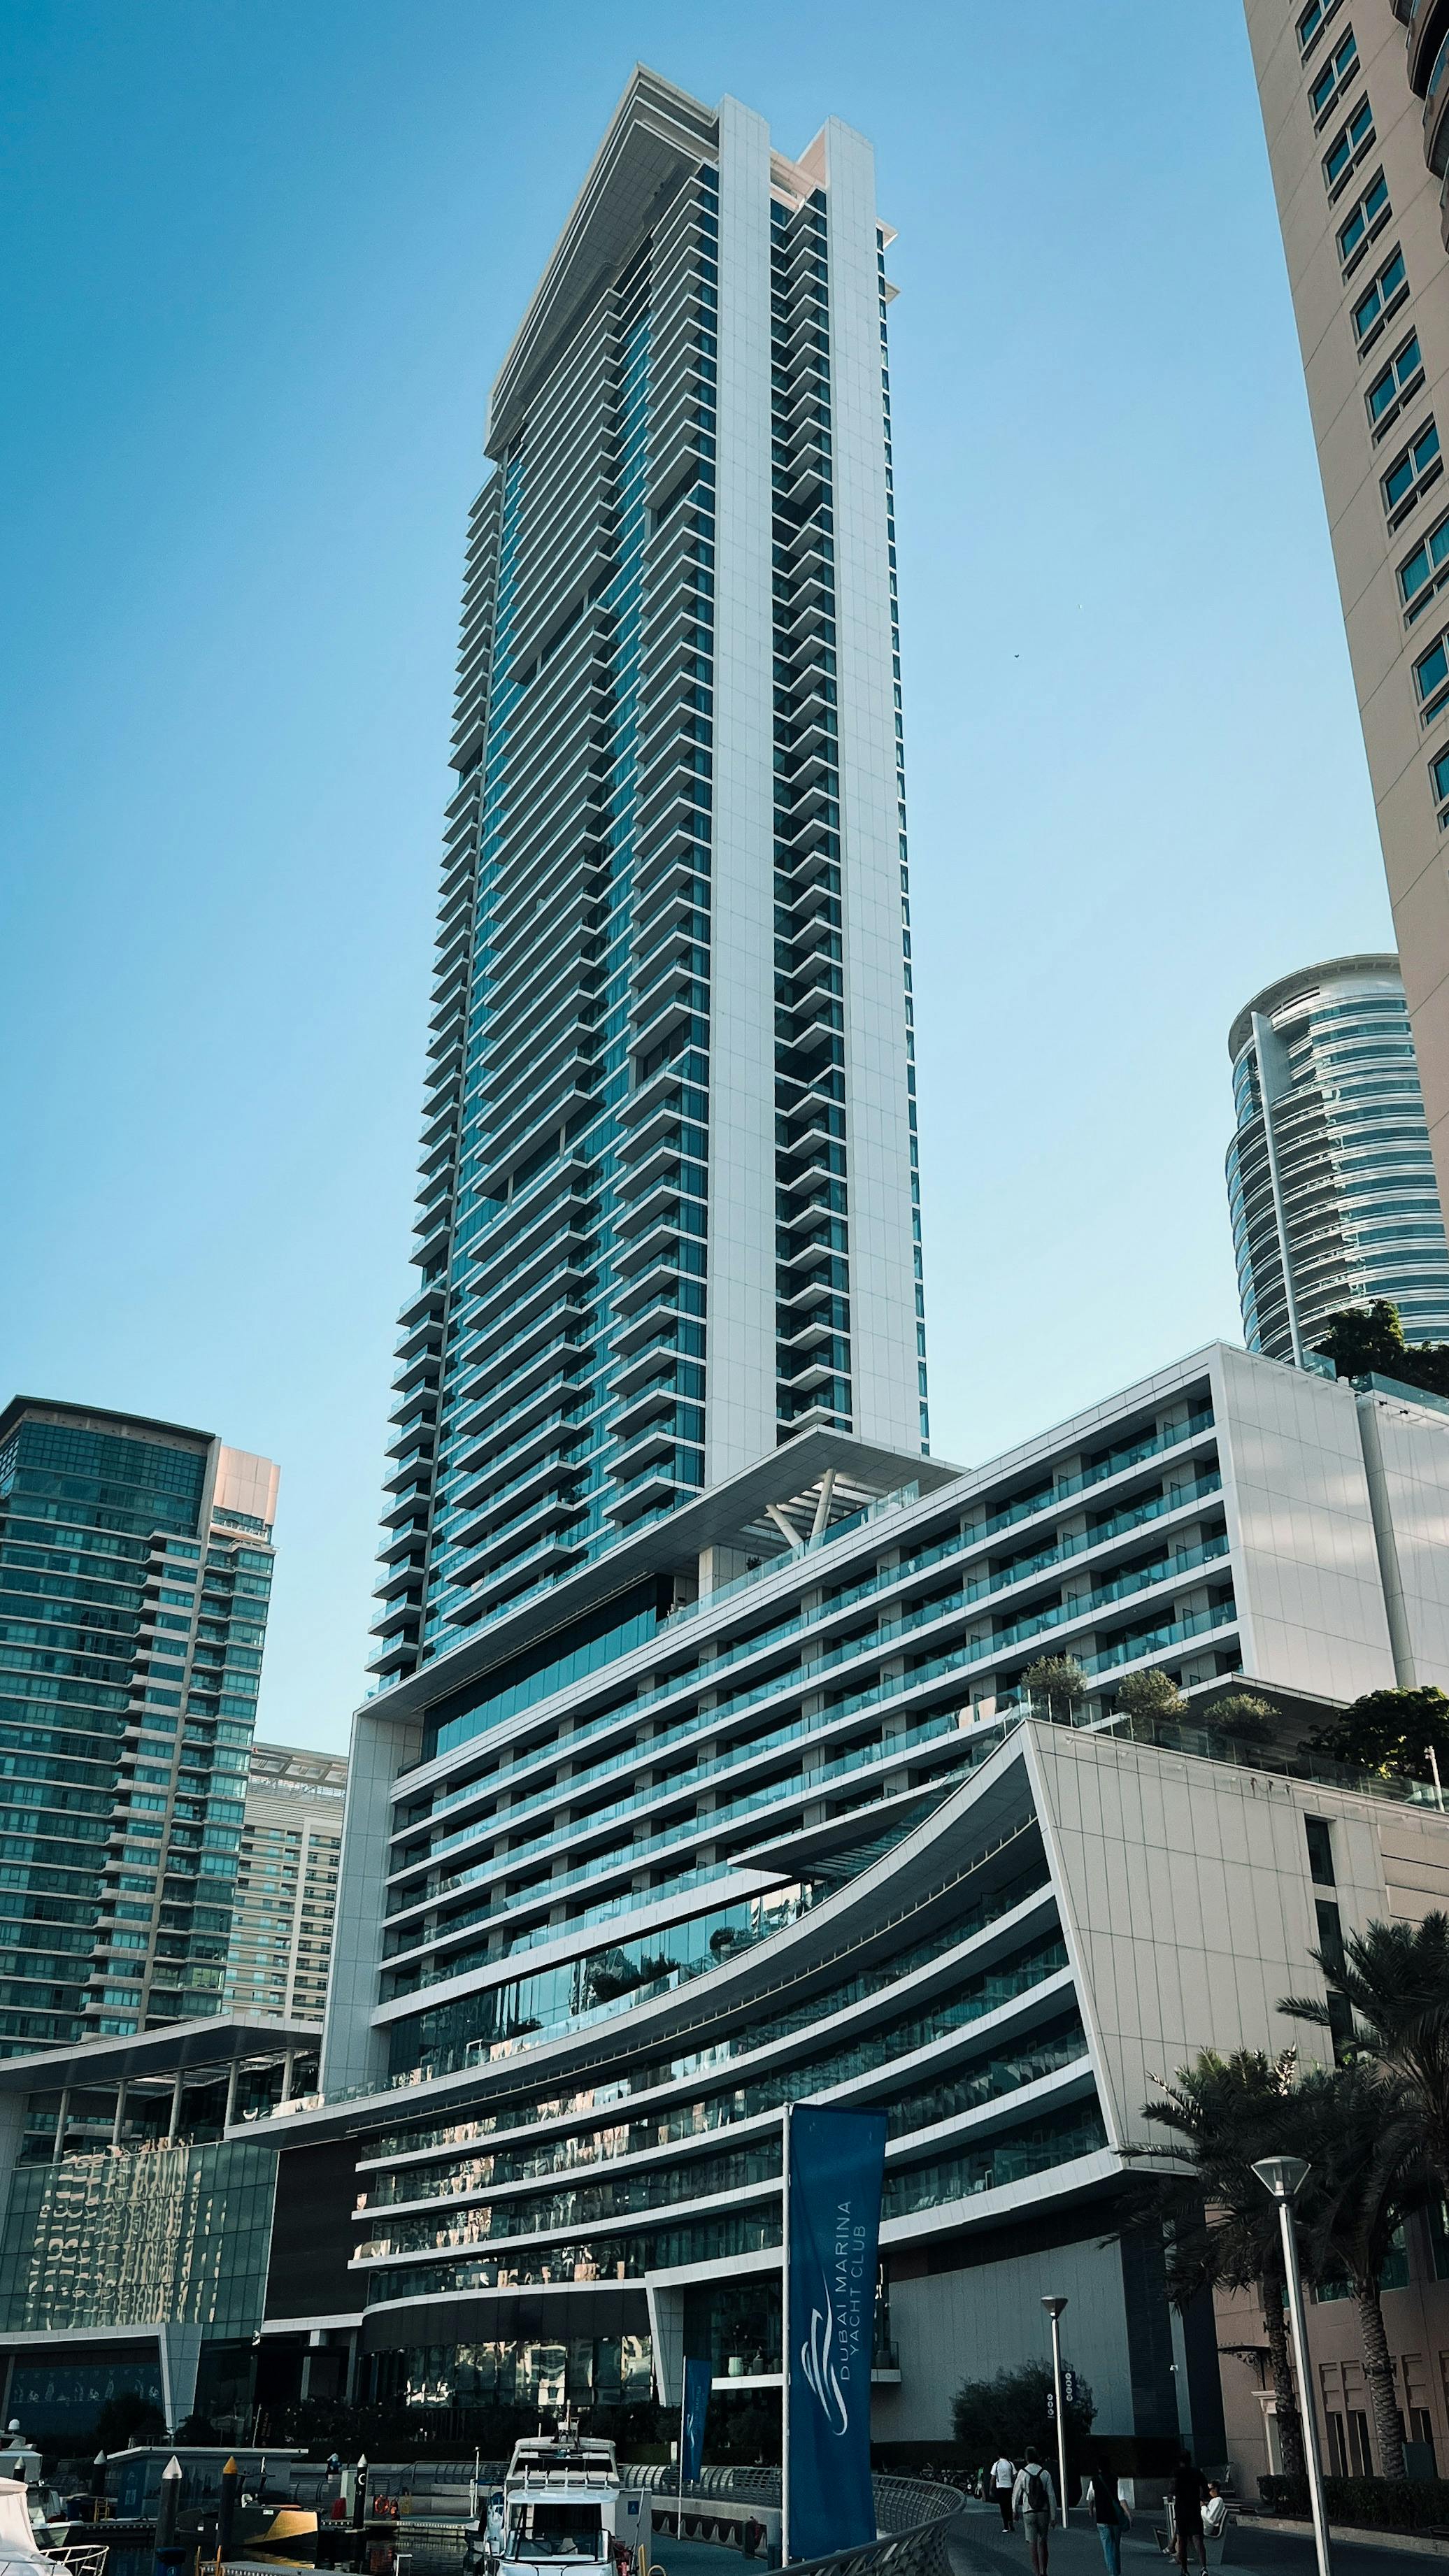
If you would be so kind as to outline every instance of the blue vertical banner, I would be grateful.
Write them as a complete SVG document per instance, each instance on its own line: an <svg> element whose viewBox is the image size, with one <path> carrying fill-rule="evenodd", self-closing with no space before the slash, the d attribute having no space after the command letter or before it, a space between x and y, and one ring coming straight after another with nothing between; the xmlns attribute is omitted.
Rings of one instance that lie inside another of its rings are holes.
<svg viewBox="0 0 1449 2576"><path fill-rule="evenodd" d="M870 2471L871 2372L886 2124L885 2115L801 2106L792 2106L786 2120L786 2184L784 2429L785 2558L796 2562L867 2544L877 2537Z"/></svg>
<svg viewBox="0 0 1449 2576"><path fill-rule="evenodd" d="M703 2467L705 2434L712 2375L710 2359L690 2357L684 2363L679 2452L681 2480L688 2483L697 2480Z"/></svg>

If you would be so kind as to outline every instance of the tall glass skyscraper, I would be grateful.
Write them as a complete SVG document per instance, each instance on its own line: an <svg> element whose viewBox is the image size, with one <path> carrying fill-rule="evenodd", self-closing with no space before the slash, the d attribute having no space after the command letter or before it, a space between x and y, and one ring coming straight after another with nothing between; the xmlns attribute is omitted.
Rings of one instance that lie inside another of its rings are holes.
<svg viewBox="0 0 1449 2576"><path fill-rule="evenodd" d="M16 1397L0 1416L0 2057L95 2036L125 2036L171 2019L220 2012L270 1586L278 1468L199 1431L79 1406Z"/></svg>
<svg viewBox="0 0 1449 2576"><path fill-rule="evenodd" d="M828 1428L920 1455L926 1431L885 258L869 145L833 120L800 162L774 151L763 119L728 99L716 114L642 69L632 80L495 384L486 446L494 468L471 512L419 1200L417 1293L403 1313L374 1670L390 1683L799 1433Z"/></svg>
<svg viewBox="0 0 1449 2576"><path fill-rule="evenodd" d="M1249 1348L1279 1359L1301 1361L1335 1310L1381 1298L1395 1302L1409 1340L1449 1340L1449 1257L1403 984L1393 955L1362 955L1314 966L1266 987L1236 1017L1230 1035L1237 1122L1226 1167L1245 1335Z"/></svg>

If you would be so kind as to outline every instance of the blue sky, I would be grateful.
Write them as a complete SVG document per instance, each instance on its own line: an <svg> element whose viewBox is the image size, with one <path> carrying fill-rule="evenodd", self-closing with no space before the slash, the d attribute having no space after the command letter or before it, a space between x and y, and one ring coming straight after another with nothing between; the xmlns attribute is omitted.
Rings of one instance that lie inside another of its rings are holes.
<svg viewBox="0 0 1449 2576"><path fill-rule="evenodd" d="M0 767L0 952L5 957L0 1286L4 1386L189 1420L282 1461L281 1557L260 1731L340 1748L360 1688L394 1317L404 1286L461 542L491 377L636 56L712 102L728 89L766 113L789 151L837 112L874 136L900 294L891 320L935 1449L974 1462L1239 1321L1222 1184L1230 1015L1269 976L1341 949L1390 943L1387 908L1246 42L1234 0L857 5L857 0L501 6L501 0L9 0L3 23L3 595L9 603Z"/></svg>

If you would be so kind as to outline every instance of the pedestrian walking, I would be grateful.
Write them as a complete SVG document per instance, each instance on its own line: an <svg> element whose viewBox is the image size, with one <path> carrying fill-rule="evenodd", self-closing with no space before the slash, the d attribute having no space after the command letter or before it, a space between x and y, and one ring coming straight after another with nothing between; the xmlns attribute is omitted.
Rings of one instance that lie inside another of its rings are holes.
<svg viewBox="0 0 1449 2576"><path fill-rule="evenodd" d="M1130 2525L1131 2518L1117 2491L1117 2480L1103 2456L1099 2455L1094 2461L1085 2499L1093 2515L1108 2576L1121 2576L1121 2541L1123 2530Z"/></svg>
<svg viewBox="0 0 1449 2576"><path fill-rule="evenodd" d="M1189 2544L1195 2543L1201 2567L1206 2572L1208 2562L1204 2525L1204 2509L1208 2499L1208 2485L1203 2473L1195 2466L1187 2452L1183 2450L1174 2473L1173 2483L1176 2553L1179 2569L1186 2576Z"/></svg>
<svg viewBox="0 0 1449 2576"><path fill-rule="evenodd" d="M1023 2466L1016 2479L1013 2491L1013 2508L1020 2516L1030 2555L1033 2576L1047 2576L1049 2557L1049 2532L1058 2508L1052 2480L1034 2448L1028 2445Z"/></svg>
<svg viewBox="0 0 1449 2576"><path fill-rule="evenodd" d="M1015 2462L1003 2453L996 2460L990 2472L991 2483L1001 2515L1004 2530L1009 2534L1013 2527L1013 2496L1016 2480Z"/></svg>

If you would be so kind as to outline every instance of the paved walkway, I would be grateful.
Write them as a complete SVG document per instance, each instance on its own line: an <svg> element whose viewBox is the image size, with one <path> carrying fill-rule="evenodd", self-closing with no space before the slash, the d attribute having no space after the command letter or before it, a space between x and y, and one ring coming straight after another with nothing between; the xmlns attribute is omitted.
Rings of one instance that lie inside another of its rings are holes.
<svg viewBox="0 0 1449 2576"><path fill-rule="evenodd" d="M1018 2537L1007 2538L995 2508L971 2502L951 2531L948 2544L956 2576L1031 2576L1026 2542ZM1249 2521L1233 2523L1224 2562L1225 2576L1314 2576L1315 2560L1311 2534L1267 2533ZM1095 2528L1079 2507L1068 2527L1054 2529L1050 2542L1050 2576L1106 2576ZM1379 2544L1335 2543L1332 2552L1334 2576L1389 2576L1389 2561L1395 2562L1395 2576L1405 2576L1410 2566L1429 2573L1424 2555ZM1140 2512L1122 2547L1123 2576L1175 2576L1175 2562L1162 2558L1153 2539L1151 2512Z"/></svg>

